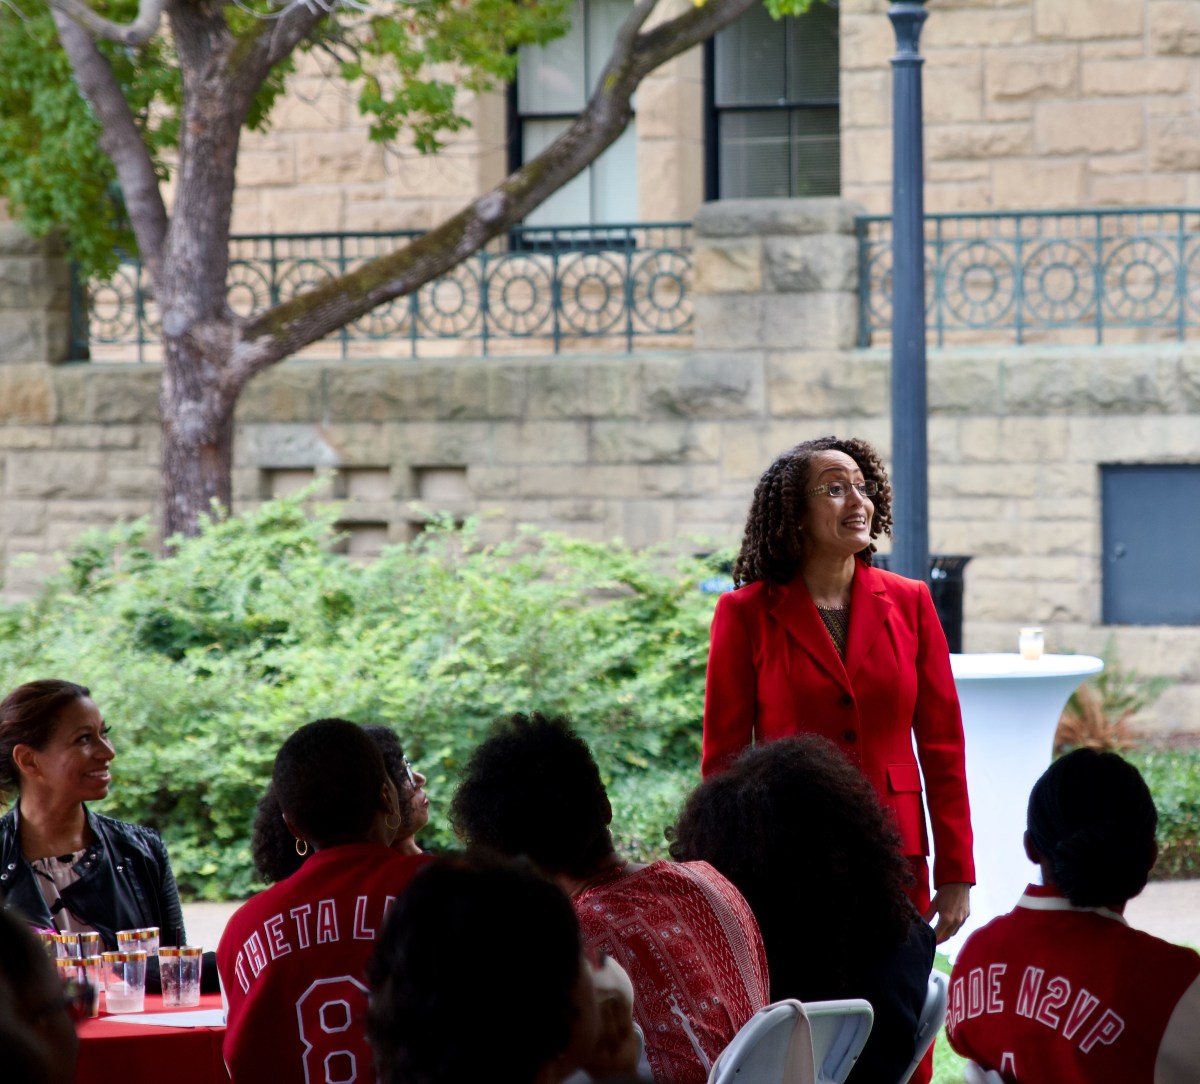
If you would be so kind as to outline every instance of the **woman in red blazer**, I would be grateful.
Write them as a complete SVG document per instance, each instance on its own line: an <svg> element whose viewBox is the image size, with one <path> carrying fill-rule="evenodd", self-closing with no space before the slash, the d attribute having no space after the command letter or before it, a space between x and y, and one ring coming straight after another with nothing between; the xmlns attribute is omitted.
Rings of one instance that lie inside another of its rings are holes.
<svg viewBox="0 0 1200 1084"><path fill-rule="evenodd" d="M831 437L804 442L777 458L756 487L733 577L741 587L720 597L712 623L705 701L702 775L720 772L749 743L811 732L830 739L863 771L893 815L915 879L911 898L929 921L937 915L936 934L939 943L954 935L969 914L969 888L974 879L962 725L947 643L926 584L871 567L872 539L891 532L891 488L879 457L866 441ZM922 801L921 774L927 788L934 847L934 897L930 899L926 859L929 843Z"/></svg>

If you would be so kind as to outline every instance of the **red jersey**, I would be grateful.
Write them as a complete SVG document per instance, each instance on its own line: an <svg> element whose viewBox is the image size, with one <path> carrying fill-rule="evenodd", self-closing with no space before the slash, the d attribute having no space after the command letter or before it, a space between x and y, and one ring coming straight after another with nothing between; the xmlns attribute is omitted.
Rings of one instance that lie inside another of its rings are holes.
<svg viewBox="0 0 1200 1084"><path fill-rule="evenodd" d="M378 843L357 843L318 851L294 874L247 901L229 920L217 949L217 963L228 1010L223 1055L234 1084L323 1084L327 1081L373 1084L376 1075L363 1027L368 995L364 970L389 908L417 871L430 860L427 856L402 856Z"/></svg>
<svg viewBox="0 0 1200 1084"><path fill-rule="evenodd" d="M1030 885L1014 910L976 931L963 946L953 969L946 1028L953 1049L986 1069L996 1069L1007 1083L1029 1084L1195 1084L1200 1078L1200 954L1129 927L1121 915L1105 908L1077 908L1052 888Z"/></svg>
<svg viewBox="0 0 1200 1084"><path fill-rule="evenodd" d="M712 1063L749 1017L770 1001L766 955L756 920L741 893L707 862L659 862L592 888L573 899L587 950L603 950L625 969L634 987L634 1018L644 1033L647 1060L655 1080L664 1084L704 1084Z"/></svg>

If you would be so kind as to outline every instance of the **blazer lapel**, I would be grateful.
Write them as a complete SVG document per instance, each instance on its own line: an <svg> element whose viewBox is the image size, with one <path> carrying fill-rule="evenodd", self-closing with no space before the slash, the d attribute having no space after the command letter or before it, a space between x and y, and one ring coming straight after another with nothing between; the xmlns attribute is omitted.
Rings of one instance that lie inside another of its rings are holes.
<svg viewBox="0 0 1200 1084"><path fill-rule="evenodd" d="M892 604L887 596L887 590L883 579L874 568L860 562L857 567L852 588L848 639L845 663L845 669L851 681L866 657L875 641L884 629Z"/></svg>
<svg viewBox="0 0 1200 1084"><path fill-rule="evenodd" d="M815 663L825 670L841 685L849 691L850 687L846 669L813 602L802 577L797 573L788 584L771 586L770 614L784 629L799 649L805 651ZM854 612L852 607L850 622L853 636Z"/></svg>

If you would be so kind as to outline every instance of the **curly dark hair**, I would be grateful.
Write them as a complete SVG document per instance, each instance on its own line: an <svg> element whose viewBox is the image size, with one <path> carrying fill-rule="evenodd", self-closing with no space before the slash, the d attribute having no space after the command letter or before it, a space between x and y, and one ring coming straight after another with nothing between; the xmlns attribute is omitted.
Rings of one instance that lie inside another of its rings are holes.
<svg viewBox="0 0 1200 1084"><path fill-rule="evenodd" d="M581 877L594 873L598 865L614 851L610 833L611 807L596 764L586 743L573 732L567 719L518 714L497 722L469 760L450 808L450 818L461 840L474 847L484 847L509 857L526 855L547 873Z"/></svg>
<svg viewBox="0 0 1200 1084"><path fill-rule="evenodd" d="M1027 821L1029 842L1049 868L1055 886L1076 906L1091 907L1121 904L1139 894L1145 887L1155 859L1155 842L1158 814L1149 789L1137 768L1116 754L1083 747L1060 757L1035 783L1029 799Z"/></svg>
<svg viewBox="0 0 1200 1084"><path fill-rule="evenodd" d="M273 786L269 784L257 803L251 838L252 857L256 871L263 880L272 883L285 879L302 867L306 857L297 853L294 839L282 820L282 811ZM404 749L397 735L389 727L372 724L361 728L375 743L383 759L387 774L394 784L400 797L401 831L411 834L412 810L408 800L412 790L404 768Z"/></svg>
<svg viewBox="0 0 1200 1084"><path fill-rule="evenodd" d="M874 509L870 530L872 540L882 534L892 537L891 487L881 458L870 444L860 439L829 436L803 442L777 457L757 483L749 510L740 550L734 566L733 578L739 586L762 580L777 584L788 583L799 568L804 556L798 528L807 508L805 493L809 486L810 464L815 455L827 451L840 451L854 459L865 479L879 483L879 493L871 499ZM869 562L875 548L873 542L858 555Z"/></svg>
<svg viewBox="0 0 1200 1084"><path fill-rule="evenodd" d="M0 798L19 789L19 772L12 756L15 746L24 744L39 750L44 749L53 734L54 725L61 711L75 701L92 697L90 690L85 686L59 679L43 679L25 683L12 690L0 703Z"/></svg>
<svg viewBox="0 0 1200 1084"><path fill-rule="evenodd" d="M441 858L419 873L398 900L385 923L366 973L372 989L366 1028L383 1084L449 1084L493 1080L533 1082L542 1066L568 1048L577 1014L571 996L579 976L581 943L576 915L565 893L524 864L476 855L469 858ZM469 1005L486 1005L485 1011L470 1014L469 1034L463 1030L464 1012Z"/></svg>
<svg viewBox="0 0 1200 1084"><path fill-rule="evenodd" d="M755 746L744 751L727 771L700 784L688 798L675 826L668 830L671 854L677 860L707 860L742 892L758 920L767 953L773 1001L785 997L806 1000L859 996L849 992L856 977L884 951L903 942L918 916L905 891L911 880L897 831L868 780L826 738L804 734Z"/></svg>

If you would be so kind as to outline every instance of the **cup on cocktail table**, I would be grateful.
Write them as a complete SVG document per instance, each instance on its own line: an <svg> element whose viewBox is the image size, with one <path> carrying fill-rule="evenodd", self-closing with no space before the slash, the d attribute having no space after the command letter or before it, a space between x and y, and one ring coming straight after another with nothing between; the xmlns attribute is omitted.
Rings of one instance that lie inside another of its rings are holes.
<svg viewBox="0 0 1200 1084"><path fill-rule="evenodd" d="M1032 626L1019 628L1018 646L1022 659L1026 661L1037 661L1042 657L1044 646L1044 633L1041 627Z"/></svg>
<svg viewBox="0 0 1200 1084"><path fill-rule="evenodd" d="M105 1006L108 1013L135 1013L144 1011L147 955L143 950L107 952L102 954L105 990Z"/></svg>
<svg viewBox="0 0 1200 1084"><path fill-rule="evenodd" d="M91 931L84 931L77 935L80 948L79 958L99 956L103 949L99 933Z"/></svg>
<svg viewBox="0 0 1200 1084"><path fill-rule="evenodd" d="M202 949L194 946L162 946L159 950L159 966L164 1008L198 1006L200 999L200 980L202 957Z"/></svg>
<svg viewBox="0 0 1200 1084"><path fill-rule="evenodd" d="M58 933L52 935L55 945L57 959L72 959L77 961L80 955L80 945L78 933Z"/></svg>
<svg viewBox="0 0 1200 1084"><path fill-rule="evenodd" d="M145 951L148 956L157 955L159 948L159 927L147 927L116 931L117 946L119 951Z"/></svg>
<svg viewBox="0 0 1200 1084"><path fill-rule="evenodd" d="M42 945L49 959L53 961L58 957L57 946L57 934L53 932L41 931L35 931L35 936Z"/></svg>
<svg viewBox="0 0 1200 1084"><path fill-rule="evenodd" d="M91 994L91 1000L89 1008L89 1014L92 1018L99 1016L99 1003L100 993L104 984L104 977L103 960L101 954L82 956L78 962L81 979L89 986Z"/></svg>

